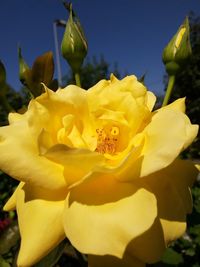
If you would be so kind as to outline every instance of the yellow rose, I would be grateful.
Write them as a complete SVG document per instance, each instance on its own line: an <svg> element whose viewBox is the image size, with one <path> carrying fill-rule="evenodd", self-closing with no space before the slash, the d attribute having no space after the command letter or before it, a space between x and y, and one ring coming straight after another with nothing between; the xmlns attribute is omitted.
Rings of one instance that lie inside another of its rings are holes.
<svg viewBox="0 0 200 267"><path fill-rule="evenodd" d="M198 126L191 124L188 118L184 113L185 109L184 99L180 99L165 107L152 112L156 97L132 76L119 80L112 76L110 80L103 80L87 91L72 85L54 92L46 88L46 92L30 102L27 112L22 115L15 113L9 115L10 126L0 127L0 168L14 178L21 182L11 198L5 206L5 210L17 209L21 238L21 244L18 260L18 266L31 266L44 256L67 236L75 248L81 252L89 254L89 266L126 266L143 267L147 263L152 263L159 260L167 244L184 233L186 226L186 213L191 212L191 201L190 188L196 176L196 170L191 162L177 159L179 153L189 145L197 135Z"/></svg>

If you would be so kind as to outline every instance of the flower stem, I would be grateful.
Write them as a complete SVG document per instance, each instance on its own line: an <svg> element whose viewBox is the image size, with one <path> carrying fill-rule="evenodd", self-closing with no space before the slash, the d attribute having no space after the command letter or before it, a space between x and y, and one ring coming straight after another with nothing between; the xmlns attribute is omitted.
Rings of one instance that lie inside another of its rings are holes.
<svg viewBox="0 0 200 267"><path fill-rule="evenodd" d="M75 75L75 81L77 86L81 87L80 75L79 72L77 72L73 75Z"/></svg>
<svg viewBox="0 0 200 267"><path fill-rule="evenodd" d="M173 87L174 87L175 79L175 75L171 75L170 77L169 75L169 79L167 88L166 92L162 105L162 107L167 105L169 101L172 91Z"/></svg>

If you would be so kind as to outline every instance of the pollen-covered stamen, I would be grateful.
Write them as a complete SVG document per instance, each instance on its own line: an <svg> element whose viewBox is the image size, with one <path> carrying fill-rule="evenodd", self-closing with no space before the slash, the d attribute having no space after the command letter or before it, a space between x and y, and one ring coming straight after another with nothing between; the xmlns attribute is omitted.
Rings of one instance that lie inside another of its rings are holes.
<svg viewBox="0 0 200 267"><path fill-rule="evenodd" d="M110 128L100 128L96 129L97 137L97 146L96 151L102 154L108 153L109 154L115 154L117 150L117 144L119 136L119 128L115 126L114 126Z"/></svg>

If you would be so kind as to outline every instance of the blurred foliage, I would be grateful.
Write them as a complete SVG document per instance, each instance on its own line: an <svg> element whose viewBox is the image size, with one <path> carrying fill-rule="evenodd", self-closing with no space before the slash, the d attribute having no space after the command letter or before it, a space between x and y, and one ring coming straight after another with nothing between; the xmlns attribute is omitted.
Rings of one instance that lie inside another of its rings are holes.
<svg viewBox="0 0 200 267"><path fill-rule="evenodd" d="M11 107L12 106L14 110L20 112L22 108L26 106L28 101L30 98L28 95L29 94L25 88L22 92L17 92L9 85L7 85L6 100L7 98L7 100ZM1 104L0 105L0 126L3 126L8 124L7 112Z"/></svg>
<svg viewBox="0 0 200 267"><path fill-rule="evenodd" d="M181 97L186 97L186 112L192 123L200 124L200 17L191 12L190 15L190 22L192 54L187 65L176 77L175 85L170 102L171 102ZM193 203L194 205L192 214L189 215L187 219L187 231L184 236L175 242L168 248L163 256L163 261L152 266L159 267L177 266L180 267L200 267L200 177L199 177L192 189ZM184 158L192 159L195 161L200 162L200 135L198 132L198 136L191 146L183 152L181 156ZM165 77L165 84L166 82L166 75Z"/></svg>
<svg viewBox="0 0 200 267"><path fill-rule="evenodd" d="M196 124L200 124L200 18L193 13L191 13L190 18L191 38L192 54L188 63L184 70L179 73L176 78L175 85L172 96L171 101L181 97L186 97L186 112L192 122ZM196 141L182 154L184 158L200 158L200 134L198 134Z"/></svg>
<svg viewBox="0 0 200 267"><path fill-rule="evenodd" d="M156 264L146 266L155 267L167 267L171 266L186 267L200 267L200 262L199 258L200 252L200 178L196 183L192 190L194 205L193 213L188 216L188 227L187 231L183 237L177 241L172 243L170 247L164 253L162 261ZM200 37L200 19L193 14L190 19L191 23L191 41L193 50L193 54L188 65L183 72L178 75L172 100L185 96L187 97L187 113L193 123L199 123L200 115ZM0 172L0 262L0 267L5 267L16 266L16 262L17 252L19 248L19 234L15 212L4 213L2 209L7 200L12 194L18 182L2 172ZM33 267L53 266L58 267L73 267L86 266L86 258L78 252L65 240L56 248L37 264ZM101 79L108 79L112 71L119 79L121 77L116 64L111 70L110 65L101 57L98 61L95 57L92 60L88 60L84 65L81 71L81 80L83 88L87 89L93 86ZM19 92L14 91L7 83L6 98L15 111L22 112L24 111L30 99L30 92L24 85ZM198 136L196 141L183 155L184 158L191 158L196 160L200 160L200 145ZM4 108L0 105L0 126L7 125L7 113ZM69 73L63 79L63 87L71 83L75 84L73 73ZM60 252L62 252L62 256L60 258ZM46 68L40 67L44 70Z"/></svg>
<svg viewBox="0 0 200 267"><path fill-rule="evenodd" d="M101 56L99 60L95 57L92 58L92 60L87 60L83 67L80 71L81 80L82 88L87 89L88 89L94 85L102 79L109 79L110 77L110 73L112 73L118 78L120 78L120 74L116 62L111 70L110 66L105 60L103 56ZM71 72L63 77L63 84L64 88L67 84L75 84L74 76L72 72Z"/></svg>

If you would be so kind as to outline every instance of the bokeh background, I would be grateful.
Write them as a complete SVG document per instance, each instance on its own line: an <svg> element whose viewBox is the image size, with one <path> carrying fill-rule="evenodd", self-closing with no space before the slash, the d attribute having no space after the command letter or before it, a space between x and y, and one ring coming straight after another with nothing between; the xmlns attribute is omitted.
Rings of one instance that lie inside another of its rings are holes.
<svg viewBox="0 0 200 267"><path fill-rule="evenodd" d="M162 50L174 34L186 16L192 11L198 14L200 13L200 0L169 0L165 1L157 0L110 0L106 1L88 0L73 0L73 6L81 21L89 44L88 58L92 59L93 55L98 58L103 55L105 60L111 65L109 69L113 70L115 64L117 64L121 74L135 74L140 77L146 72L146 83L152 91L161 93L163 89L163 79L164 67L161 60ZM33 60L39 55L49 50L55 52L53 29L53 22L57 19L67 20L68 13L63 7L61 0L14 0L12 1L0 0L0 57L6 66L8 79L11 85L18 90L20 86L18 75L17 47L19 43L28 64L32 64ZM65 61L61 59L62 75L66 74L69 69ZM61 43L64 28L58 27L58 38Z"/></svg>
<svg viewBox="0 0 200 267"><path fill-rule="evenodd" d="M177 77L174 91L171 100L186 96L187 102L187 113L193 123L199 124L200 120L200 0L170 0L166 1L156 0L117 0L100 1L94 0L73 0L73 7L81 22L88 42L88 54L82 69L82 86L87 89L101 79L106 78L113 72L120 78L128 74L135 74L140 78L145 74L144 84L157 95L157 108L161 105L168 78L162 61L162 51L183 21L185 16L189 16L191 29L191 41L193 52L187 66ZM37 57L48 51L53 51L55 66L54 78L58 77L58 67L56 63L55 38L60 45L65 28L54 24L56 20L67 20L68 12L64 7L61 0L16 0L10 1L0 0L0 59L5 66L7 77L7 89L6 96L9 103L16 110L21 111L28 103L30 96L26 88L20 83L18 75L19 69L18 63L17 46L21 46L23 55L27 63L31 66ZM188 229L184 236L172 244L166 251L161 262L149 266L165 267L169 266L188 267L200 267L200 179L197 179L192 191L194 206L193 213L188 216ZM18 183L0 171L0 267L7 267L14 266L20 241L15 212L6 213L2 212L2 208ZM84 258L66 242L50 255L55 260L50 263L39 263L36 267L63 267L84 266ZM198 136L193 145L182 154L181 158L189 158L196 162L200 162L200 140ZM69 67L60 54L59 49L59 58L61 66L62 86L74 81ZM0 102L0 125L7 125L7 112ZM58 251L62 251L62 257L58 259L60 255ZM53 26L56 30L56 38L53 30Z"/></svg>

